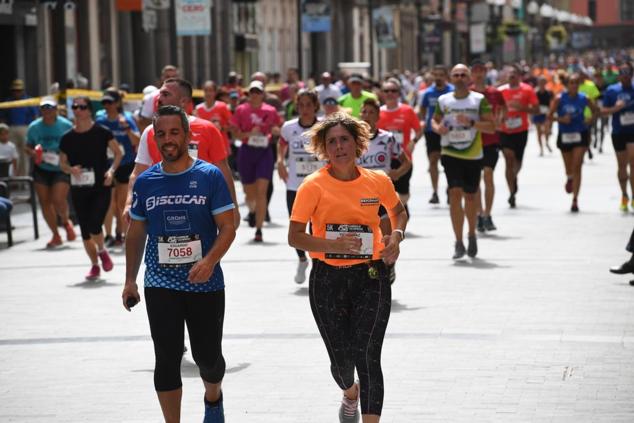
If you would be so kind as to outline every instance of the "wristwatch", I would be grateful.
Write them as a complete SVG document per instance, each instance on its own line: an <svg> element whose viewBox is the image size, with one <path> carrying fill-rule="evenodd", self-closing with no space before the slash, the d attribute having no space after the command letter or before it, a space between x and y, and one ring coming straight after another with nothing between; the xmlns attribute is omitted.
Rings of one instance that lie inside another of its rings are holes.
<svg viewBox="0 0 634 423"><path fill-rule="evenodd" d="M401 235L401 241L405 239L405 235L404 230L400 229L394 229L392 232L392 233L397 232Z"/></svg>

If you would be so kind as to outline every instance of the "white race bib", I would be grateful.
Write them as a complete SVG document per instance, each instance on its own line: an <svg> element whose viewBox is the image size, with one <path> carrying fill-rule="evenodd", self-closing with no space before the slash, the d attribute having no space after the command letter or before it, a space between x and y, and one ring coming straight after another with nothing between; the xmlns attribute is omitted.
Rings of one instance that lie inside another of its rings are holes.
<svg viewBox="0 0 634 423"><path fill-rule="evenodd" d="M582 133L576 132L572 133L562 133L562 143L566 144L573 143L577 143L582 141L581 134Z"/></svg>
<svg viewBox="0 0 634 423"><path fill-rule="evenodd" d="M187 235L183 236L158 236L158 245L159 265L164 266L176 266L189 265L202 259L202 244L198 235Z"/></svg>
<svg viewBox="0 0 634 423"><path fill-rule="evenodd" d="M42 154L42 162L45 163L55 166L59 166L60 161L60 157L58 153L50 151L44 151Z"/></svg>
<svg viewBox="0 0 634 423"><path fill-rule="evenodd" d="M322 167L322 163L314 157L295 157L295 170L298 177L304 177L309 175L318 170Z"/></svg>
<svg viewBox="0 0 634 423"><path fill-rule="evenodd" d="M541 105L540 104L539 109L540 114L547 114L549 111L549 106L545 105Z"/></svg>
<svg viewBox="0 0 634 423"><path fill-rule="evenodd" d="M191 157L195 159L199 158L198 157L198 144L196 143L190 143L188 147L188 152Z"/></svg>
<svg viewBox="0 0 634 423"><path fill-rule="evenodd" d="M472 135L470 129L452 129L447 135L448 139L451 144L456 143L461 144L473 141L472 140Z"/></svg>
<svg viewBox="0 0 634 423"><path fill-rule="evenodd" d="M248 145L252 147L259 148L265 148L269 145L267 136L262 135L253 135L248 138Z"/></svg>
<svg viewBox="0 0 634 423"><path fill-rule="evenodd" d="M505 123L507 128L510 129L516 129L521 127L522 125L522 119L521 117L517 117L515 118L510 118L506 119Z"/></svg>
<svg viewBox="0 0 634 423"><path fill-rule="evenodd" d="M110 148L107 148L107 157L109 160L113 160L114 158L114 154ZM119 143L117 143L118 146L123 156L124 154L125 156L125 149L123 145Z"/></svg>
<svg viewBox="0 0 634 423"><path fill-rule="evenodd" d="M623 126L627 126L634 125L634 112L625 112L620 114L620 124Z"/></svg>
<svg viewBox="0 0 634 423"><path fill-rule="evenodd" d="M71 174L71 186L84 187L94 186L95 182L95 174L94 170L82 168L81 173L78 175Z"/></svg>
<svg viewBox="0 0 634 423"><path fill-rule="evenodd" d="M330 259L371 259L373 255L374 236L371 228L365 225L351 224L326 224L326 239L334 240L345 234L353 234L361 239L361 246L359 254L350 254L328 253L325 254L325 258Z"/></svg>

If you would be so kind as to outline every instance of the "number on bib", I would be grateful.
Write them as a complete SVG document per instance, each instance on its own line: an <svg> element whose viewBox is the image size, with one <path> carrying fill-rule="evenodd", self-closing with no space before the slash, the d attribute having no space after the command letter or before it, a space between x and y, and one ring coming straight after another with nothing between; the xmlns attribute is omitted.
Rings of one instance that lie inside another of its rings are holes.
<svg viewBox="0 0 634 423"><path fill-rule="evenodd" d="M547 114L549 111L549 106L545 105L541 105L540 104L539 109L540 114Z"/></svg>
<svg viewBox="0 0 634 423"><path fill-rule="evenodd" d="M522 119L521 117L517 117L515 118L511 118L507 119L505 123L507 128L510 129L516 129L521 127L522 125Z"/></svg>
<svg viewBox="0 0 634 423"><path fill-rule="evenodd" d="M304 177L309 175L318 170L322 167L322 163L316 159L312 157L306 157L308 158L300 157L295 158L295 167L296 173L298 177Z"/></svg>
<svg viewBox="0 0 634 423"><path fill-rule="evenodd" d="M59 166L60 161L60 157L58 153L50 151L44 151L42 155L42 161L45 163L55 166Z"/></svg>
<svg viewBox="0 0 634 423"><path fill-rule="evenodd" d="M177 266L190 265L202 259L202 244L199 235L187 235L183 236L158 236L158 253L160 266L173 267Z"/></svg>
<svg viewBox="0 0 634 423"><path fill-rule="evenodd" d="M562 133L562 143L568 144L571 143L577 143L582 141L581 134L582 133L576 132L572 133Z"/></svg>
<svg viewBox="0 0 634 423"><path fill-rule="evenodd" d="M620 122L622 126L629 126L634 125L634 112L625 112L627 113L622 113L620 116Z"/></svg>

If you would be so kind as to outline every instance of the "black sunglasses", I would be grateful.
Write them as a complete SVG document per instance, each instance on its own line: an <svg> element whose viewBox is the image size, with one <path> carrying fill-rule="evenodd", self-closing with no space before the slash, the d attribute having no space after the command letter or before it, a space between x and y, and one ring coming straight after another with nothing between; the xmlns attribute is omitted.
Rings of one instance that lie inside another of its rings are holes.
<svg viewBox="0 0 634 423"><path fill-rule="evenodd" d="M81 110L87 110L89 106L85 105L74 104L70 107L74 110L80 109Z"/></svg>
<svg viewBox="0 0 634 423"><path fill-rule="evenodd" d="M46 110L55 109L56 107L51 105L47 105L49 104L41 106L40 107L41 110Z"/></svg>
<svg viewBox="0 0 634 423"><path fill-rule="evenodd" d="M453 74L450 76L457 78L466 78L468 75L464 73L460 73L458 74Z"/></svg>

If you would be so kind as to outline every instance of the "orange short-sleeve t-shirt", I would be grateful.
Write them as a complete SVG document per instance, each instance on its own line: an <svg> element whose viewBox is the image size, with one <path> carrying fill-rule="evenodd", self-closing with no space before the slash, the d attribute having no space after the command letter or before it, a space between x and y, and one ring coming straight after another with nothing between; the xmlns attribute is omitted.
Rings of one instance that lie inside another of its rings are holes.
<svg viewBox="0 0 634 423"><path fill-rule="evenodd" d="M378 214L379 206L383 205L388 211L397 206L400 200L389 177L383 171L375 171L356 166L361 176L351 181L341 181L330 175L329 164L306 178L298 190L291 215L290 220L301 223L312 223L313 236L320 238L335 239L346 233L356 233L362 240L362 254L348 256L344 255L319 252L309 252L311 258L319 259L333 266L347 266L380 259L380 253L384 246L379 225L380 219Z"/></svg>

